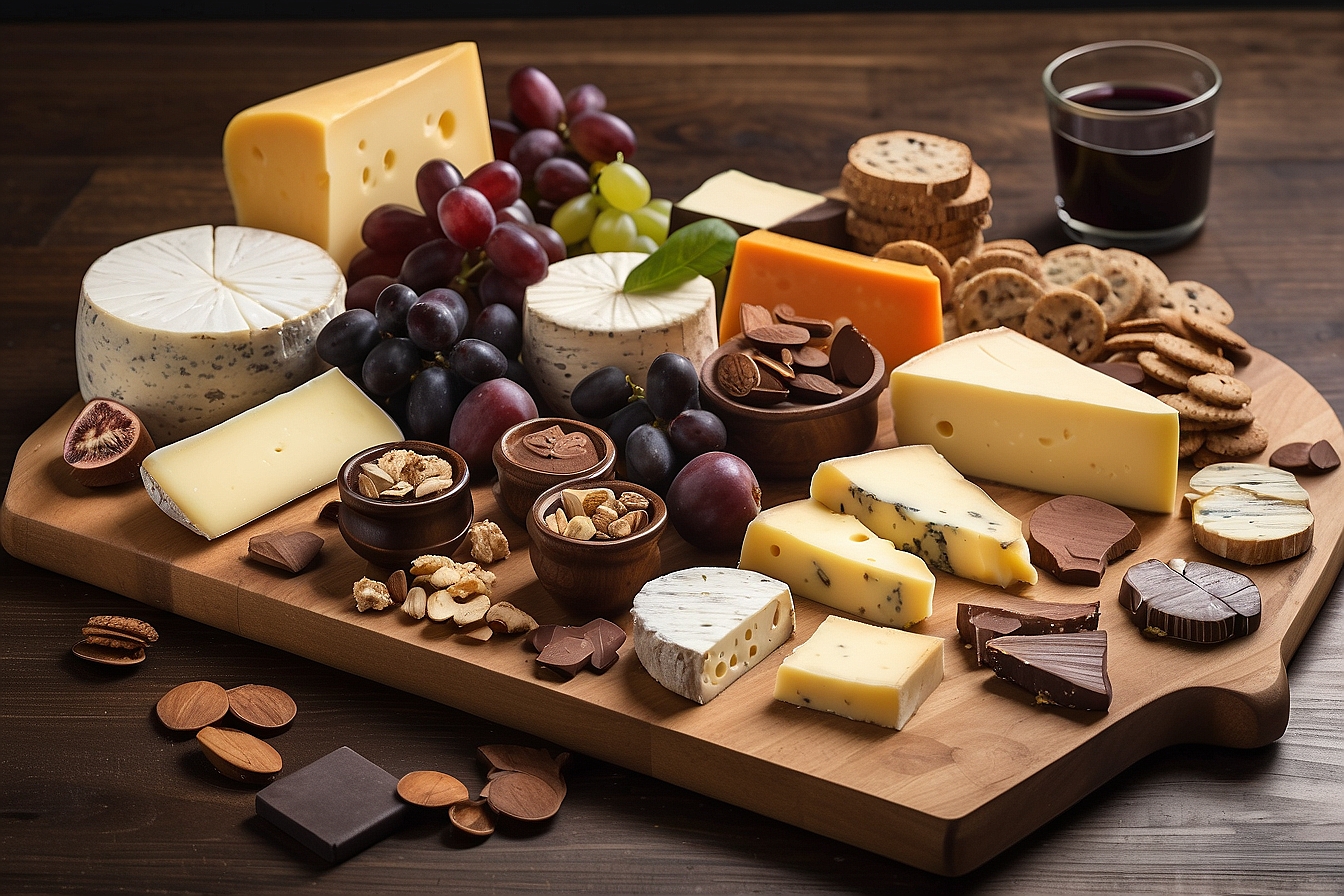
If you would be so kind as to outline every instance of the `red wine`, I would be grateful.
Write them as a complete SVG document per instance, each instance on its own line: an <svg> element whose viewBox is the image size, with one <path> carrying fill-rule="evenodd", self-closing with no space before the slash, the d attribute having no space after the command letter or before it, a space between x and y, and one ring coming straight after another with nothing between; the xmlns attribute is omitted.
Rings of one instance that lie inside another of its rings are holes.
<svg viewBox="0 0 1344 896"><path fill-rule="evenodd" d="M1179 110L1154 121L1072 119L1054 124L1052 136L1061 210L1073 224L1112 231L1138 233L1170 230L1200 221L1206 208L1215 134L1200 112ZM1165 87L1117 85L1099 85L1066 96L1072 102L1098 109L1125 111L1163 110L1194 100L1193 95Z"/></svg>

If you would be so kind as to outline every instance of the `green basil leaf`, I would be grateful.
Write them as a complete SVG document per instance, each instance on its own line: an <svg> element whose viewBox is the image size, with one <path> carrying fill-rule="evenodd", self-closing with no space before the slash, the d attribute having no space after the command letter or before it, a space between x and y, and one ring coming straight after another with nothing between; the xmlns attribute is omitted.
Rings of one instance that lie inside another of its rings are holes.
<svg viewBox="0 0 1344 896"><path fill-rule="evenodd" d="M630 272L623 286L625 293L643 293L664 290L688 281L699 275L708 276L721 270L732 260L737 234L726 222L716 218L706 218L679 229L670 235L663 245Z"/></svg>

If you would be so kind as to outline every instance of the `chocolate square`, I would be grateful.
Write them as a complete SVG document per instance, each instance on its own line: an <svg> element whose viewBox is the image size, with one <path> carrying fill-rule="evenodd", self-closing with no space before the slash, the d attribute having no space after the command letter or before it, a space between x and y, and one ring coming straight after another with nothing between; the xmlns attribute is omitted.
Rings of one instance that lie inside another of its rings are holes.
<svg viewBox="0 0 1344 896"><path fill-rule="evenodd" d="M411 807L397 796L398 779L347 747L343 747L269 785L256 794L256 813L325 859L334 863L343 861L399 829L407 820Z"/></svg>

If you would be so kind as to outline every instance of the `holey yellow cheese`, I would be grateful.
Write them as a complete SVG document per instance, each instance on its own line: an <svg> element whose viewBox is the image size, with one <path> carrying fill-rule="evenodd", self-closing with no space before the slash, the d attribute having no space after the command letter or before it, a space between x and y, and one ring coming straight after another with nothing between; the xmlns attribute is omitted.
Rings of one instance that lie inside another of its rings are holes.
<svg viewBox="0 0 1344 896"><path fill-rule="evenodd" d="M395 423L380 408L338 370L332 369L300 386L208 430L151 453L141 465L142 480L152 499L165 513L207 540L223 535L334 480L344 462L358 451L403 438Z"/></svg>
<svg viewBox="0 0 1344 896"><path fill-rule="evenodd" d="M464 42L442 47L329 81L259 104L236 115L225 132L223 149L226 176L238 224L280 231L307 239L327 249L343 269L362 247L361 228L365 216L378 205L392 203L419 208L415 180L418 169L428 159L445 158L466 174L493 159L483 81L475 44Z"/></svg>
<svg viewBox="0 0 1344 896"><path fill-rule="evenodd" d="M1153 397L1068 358L1013 331L1002 328L968 334L911 359L892 371L890 388L895 433L900 444L930 444L964 474L1049 493L1083 495L1116 505L1164 514L1172 512L1176 500L1179 424L1177 411Z"/></svg>
<svg viewBox="0 0 1344 896"><path fill-rule="evenodd" d="M784 504L762 511L747 527L738 568L756 571L787 583L791 592L877 624L905 628L930 616L936 579L921 558L898 549L890 542L875 535L851 515L838 513L811 499Z"/></svg>

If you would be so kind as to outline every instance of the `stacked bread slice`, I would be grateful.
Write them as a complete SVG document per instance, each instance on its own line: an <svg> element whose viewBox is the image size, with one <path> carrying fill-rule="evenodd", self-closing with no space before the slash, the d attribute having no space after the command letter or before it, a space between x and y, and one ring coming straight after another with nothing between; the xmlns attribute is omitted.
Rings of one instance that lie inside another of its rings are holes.
<svg viewBox="0 0 1344 896"><path fill-rule="evenodd" d="M850 207L845 224L856 250L872 255L889 243L913 239L937 248L950 262L975 252L983 243L982 231L990 226L990 177L975 163L967 145L945 137L909 131L893 131L865 136L851 147L841 175L841 189Z"/></svg>

